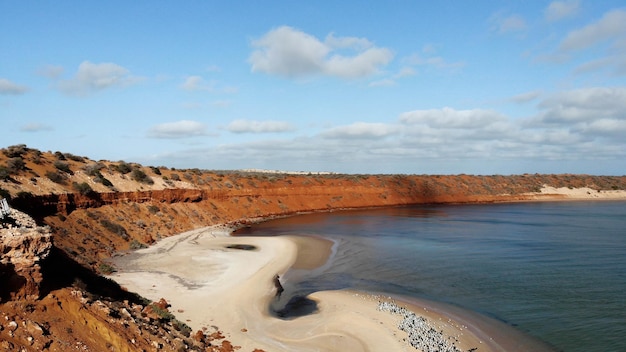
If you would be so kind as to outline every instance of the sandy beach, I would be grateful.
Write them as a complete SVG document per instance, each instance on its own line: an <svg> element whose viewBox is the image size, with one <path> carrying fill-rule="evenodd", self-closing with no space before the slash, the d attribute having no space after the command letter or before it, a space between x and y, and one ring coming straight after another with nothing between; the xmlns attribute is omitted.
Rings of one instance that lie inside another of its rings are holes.
<svg viewBox="0 0 626 352"><path fill-rule="evenodd" d="M315 312L287 320L278 318L270 313L269 308L277 293L274 279L276 275L282 276L292 266L302 269L320 266L331 253L332 242L321 239L302 237L230 237L230 229L223 227L209 227L188 232L161 240L151 247L113 258L113 262L119 270L110 277L125 287L155 301L163 298L171 304L171 311L194 330L223 331L227 339L244 351L251 351L256 348L268 351L403 351L427 350L466 351L476 347L481 351L532 351L538 348L506 325L459 309L421 300L397 301L390 297L351 291L329 291L315 292L306 298L315 305Z"/></svg>
<svg viewBox="0 0 626 352"><path fill-rule="evenodd" d="M551 197L555 200L626 200L626 191L622 190L595 190L587 187L577 188L573 188L563 187L557 188L545 185L544 185L538 193L535 193L538 195Z"/></svg>

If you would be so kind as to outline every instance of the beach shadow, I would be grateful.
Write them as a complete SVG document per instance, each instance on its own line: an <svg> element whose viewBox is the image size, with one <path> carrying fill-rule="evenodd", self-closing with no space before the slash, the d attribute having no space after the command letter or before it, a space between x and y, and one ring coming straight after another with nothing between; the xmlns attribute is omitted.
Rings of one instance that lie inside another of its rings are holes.
<svg viewBox="0 0 626 352"><path fill-rule="evenodd" d="M225 246L225 248L230 249L235 249L249 251L256 251L258 248L256 246L247 244L232 244Z"/></svg>

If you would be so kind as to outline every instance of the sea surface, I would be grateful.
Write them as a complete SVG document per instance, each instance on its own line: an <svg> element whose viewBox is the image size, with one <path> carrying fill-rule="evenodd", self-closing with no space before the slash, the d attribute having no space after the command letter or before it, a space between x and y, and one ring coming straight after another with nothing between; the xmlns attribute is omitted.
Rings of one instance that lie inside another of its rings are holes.
<svg viewBox="0 0 626 352"><path fill-rule="evenodd" d="M599 352L626 351L626 201L602 201L598 202L554 202L475 205L427 205L304 215L265 222L239 233L247 235L300 235L325 237L334 241L333 254L327 264L315 270L288 273L286 280L292 294L305 295L313 291L346 288L423 298L448 303L498 319L563 351Z"/></svg>

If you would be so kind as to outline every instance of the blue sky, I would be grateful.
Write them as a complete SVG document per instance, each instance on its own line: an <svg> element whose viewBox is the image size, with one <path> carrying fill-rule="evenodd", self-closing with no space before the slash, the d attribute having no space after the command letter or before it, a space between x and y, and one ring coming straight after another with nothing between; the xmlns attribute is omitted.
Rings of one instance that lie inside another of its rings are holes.
<svg viewBox="0 0 626 352"><path fill-rule="evenodd" d="M210 169L268 169L356 173L467 174L574 173L626 175L626 5L621 1L387 1L383 2L293 1L218 2L214 1L79 1L33 2L0 0L0 146L23 144L45 151L62 151L98 159L131 161L156 166Z"/></svg>

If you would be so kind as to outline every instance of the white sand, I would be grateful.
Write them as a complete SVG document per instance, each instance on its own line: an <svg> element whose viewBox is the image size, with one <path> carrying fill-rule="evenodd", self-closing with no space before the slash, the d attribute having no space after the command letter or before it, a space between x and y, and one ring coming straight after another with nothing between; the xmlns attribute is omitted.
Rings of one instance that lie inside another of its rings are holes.
<svg viewBox="0 0 626 352"><path fill-rule="evenodd" d="M397 328L401 316L378 310L379 297L348 291L321 291L306 297L317 302L318 312L289 320L283 320L269 315L268 308L276 293L273 279L276 274L282 275L295 261L298 247L295 241L281 237L229 237L227 228L211 227L192 231L164 239L152 246L112 260L119 270L110 277L119 284L152 300L166 299L171 305L170 309L178 319L186 322L195 331L206 328L212 331L216 325L234 345L242 347L242 352L258 348L268 351L417 351L406 342L407 334ZM437 330L443 330L450 341L458 339L456 343L464 352L473 347L480 347L480 351L504 351L499 343L493 342L483 327L474 326L457 312L454 316L421 306L412 306L413 311L428 318ZM245 244L257 246L257 250L226 249L230 244Z"/></svg>
<svg viewBox="0 0 626 352"><path fill-rule="evenodd" d="M544 185L538 194L543 195L554 195L561 196L566 199L578 200L593 199L612 200L610 199L619 200L626 200L626 191L622 190L600 190L600 191L585 187L581 188L571 188L565 187L557 188L545 185Z"/></svg>

